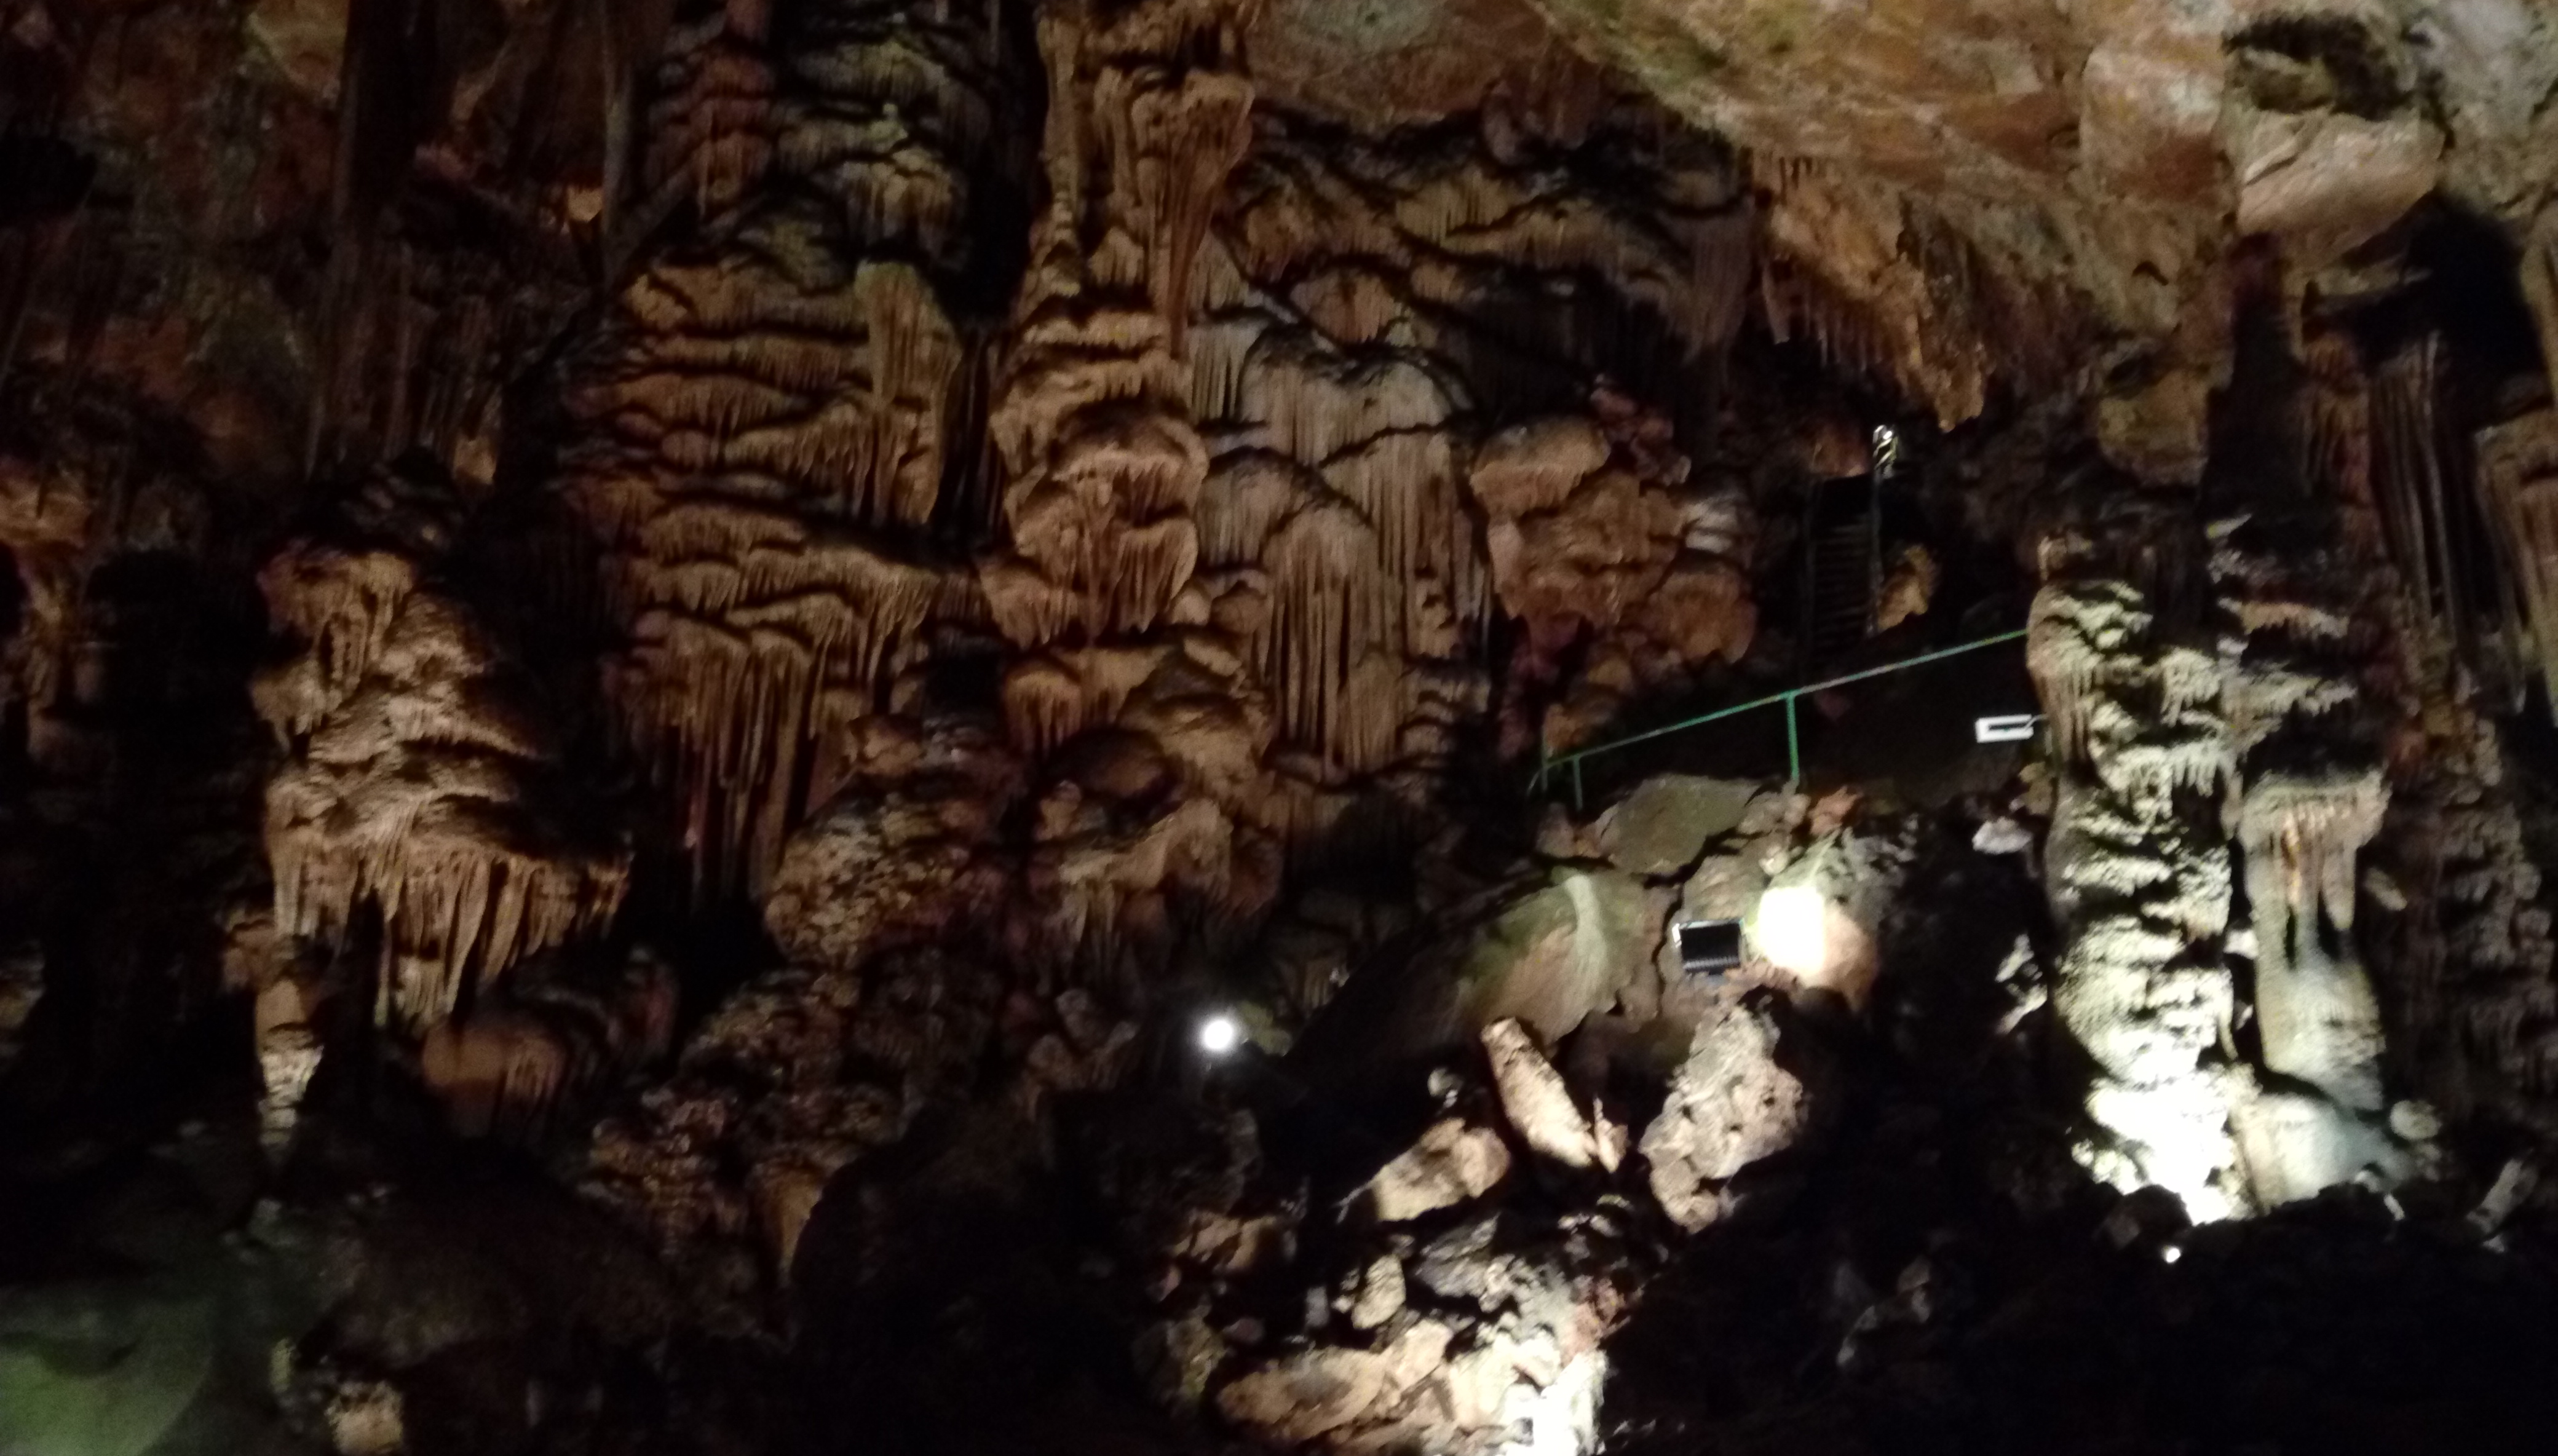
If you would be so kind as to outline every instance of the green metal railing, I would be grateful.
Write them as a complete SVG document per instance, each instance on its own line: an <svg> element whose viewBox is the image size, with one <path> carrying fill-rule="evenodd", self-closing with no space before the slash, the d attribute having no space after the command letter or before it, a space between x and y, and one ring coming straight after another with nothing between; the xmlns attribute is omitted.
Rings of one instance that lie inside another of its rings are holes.
<svg viewBox="0 0 2558 1456"><path fill-rule="evenodd" d="M1539 794L1556 772L1569 768L1575 809L1585 808L1582 765L1592 758L1781 703L1785 711L1789 785L1801 782L1801 768L1797 700L1802 696L1857 681L1897 672L2024 638L2027 630L2018 629L1882 665L1814 682L1558 756L1543 753L1529 790Z"/></svg>

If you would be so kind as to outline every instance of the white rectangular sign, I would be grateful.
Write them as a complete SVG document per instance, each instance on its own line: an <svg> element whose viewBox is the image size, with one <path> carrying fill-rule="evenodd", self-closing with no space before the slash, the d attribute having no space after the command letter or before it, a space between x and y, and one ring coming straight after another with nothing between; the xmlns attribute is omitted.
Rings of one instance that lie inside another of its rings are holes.
<svg viewBox="0 0 2558 1456"><path fill-rule="evenodd" d="M2043 720L2042 714L2025 713L1982 717L1975 720L1975 739L1979 744L2029 741Z"/></svg>

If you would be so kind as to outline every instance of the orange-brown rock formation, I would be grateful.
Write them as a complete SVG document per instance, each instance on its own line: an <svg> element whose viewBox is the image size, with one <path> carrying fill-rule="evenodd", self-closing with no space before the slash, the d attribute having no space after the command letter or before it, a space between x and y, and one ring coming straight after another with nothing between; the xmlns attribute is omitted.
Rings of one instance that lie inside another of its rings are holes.
<svg viewBox="0 0 2558 1456"><path fill-rule="evenodd" d="M1585 737L1635 691L1676 681L1698 664L1735 661L1747 651L1757 626L1747 572L1751 517L1745 501L1699 499L1684 492L1689 464L1669 443L1669 423L1609 390L1594 397L1593 416L1558 416L1511 428L1483 444L1468 485L1485 517L1493 589L1504 611L1520 622L1524 635L1510 688L1555 680L1564 653L1587 642L1596 646L1578 692L1527 739L1559 750Z"/></svg>

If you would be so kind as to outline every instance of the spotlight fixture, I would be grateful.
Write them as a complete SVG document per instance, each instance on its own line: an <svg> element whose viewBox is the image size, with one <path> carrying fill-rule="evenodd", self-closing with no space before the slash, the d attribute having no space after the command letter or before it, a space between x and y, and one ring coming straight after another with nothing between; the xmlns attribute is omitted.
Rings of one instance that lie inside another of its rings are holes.
<svg viewBox="0 0 2558 1456"><path fill-rule="evenodd" d="M1223 1056L1235 1050L1242 1040L1241 1028L1235 1018L1229 1014L1217 1013L1208 1017L1200 1023L1197 1032L1198 1044L1203 1051L1212 1056Z"/></svg>
<svg viewBox="0 0 2558 1456"><path fill-rule="evenodd" d="M1682 923L1675 928L1683 972L1718 975L1740 964L1743 958L1743 936L1741 924L1736 919Z"/></svg>

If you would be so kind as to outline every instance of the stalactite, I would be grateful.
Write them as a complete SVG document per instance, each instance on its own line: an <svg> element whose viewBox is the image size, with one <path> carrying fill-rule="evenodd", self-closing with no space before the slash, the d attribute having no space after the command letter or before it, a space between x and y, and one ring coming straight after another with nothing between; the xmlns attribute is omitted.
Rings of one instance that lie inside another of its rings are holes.
<svg viewBox="0 0 2558 1456"><path fill-rule="evenodd" d="M765 50L770 26L769 0L727 0L720 7L677 22L669 38L668 55L660 64L646 130L651 142L642 170L651 213L664 213L673 203L688 202L707 218L724 215L744 198L770 163L773 147L768 121L776 86L772 63Z"/></svg>
<svg viewBox="0 0 2558 1456"><path fill-rule="evenodd" d="M102 559L114 527L104 485L108 461L82 458L67 441L61 458L42 467L11 455L0 455L0 546L6 547L22 597L16 637L5 646L6 692L25 716L28 757L38 770L58 774L87 759L94 731L82 726L83 662L91 651L96 630L85 604L86 583Z"/></svg>
<svg viewBox="0 0 2558 1456"><path fill-rule="evenodd" d="M1388 655L1399 666L1406 645L1401 641L1406 582L1383 566L1379 542L1358 515L1338 506L1328 510L1318 506L1299 510L1275 535L1264 555L1272 577L1273 605L1254 649L1278 696L1283 726L1302 740L1332 747L1343 767L1355 773L1380 769L1392 760L1404 706L1399 691L1353 695L1354 673L1370 654Z"/></svg>
<svg viewBox="0 0 2558 1456"><path fill-rule="evenodd" d="M1113 160L1112 212L1145 242L1144 272L1152 305L1169 329L1169 349L1181 355L1191 308L1196 259L1223 182L1249 145L1252 88L1245 76L1229 72L1190 71L1176 74L1151 67L1106 66L1093 77L1090 113L1101 125L1100 149Z"/></svg>
<svg viewBox="0 0 2558 1456"><path fill-rule="evenodd" d="M305 450L314 473L346 475L419 448L478 489L494 474L500 396L550 345L584 299L573 249L566 236L532 218L514 218L494 238L488 229L457 224L433 208L419 207L382 214L341 243L345 265L334 257L322 289L319 373Z"/></svg>
<svg viewBox="0 0 2558 1456"><path fill-rule="evenodd" d="M1039 17L1050 109L1043 150L1050 206L1034 227L1032 268L1017 310L1017 346L1003 372L989 426L1005 468L1003 549L980 572L994 624L1024 656L1006 675L1007 718L1018 745L1033 753L1084 751L1041 807L1030 879L1034 901L1053 908L1043 946L1058 962L1106 977L1168 950L1177 900L1218 901L1229 896L1234 823L1195 783L1171 803L1122 802L1119 777L1183 746L1111 728L1137 695L1189 657L1143 645L1198 612L1199 498L1208 467L1179 361L1195 299L1197 258L1217 194L1248 141L1249 88L1236 62L1233 17L1216 4L1151 0L1109 13L1080 3Z"/></svg>
<svg viewBox="0 0 2558 1456"><path fill-rule="evenodd" d="M2238 828L2255 922L2258 971L2256 1003L2267 1070L2314 1086L2345 1109L2371 1114L2385 1109L2380 1081L2381 1031L2371 985L2352 949L2358 853L2378 833L2388 797L2376 767L2359 775L2315 777L2257 776L2247 787Z"/></svg>
<svg viewBox="0 0 2558 1456"><path fill-rule="evenodd" d="M2506 555L2519 582L2534 654L2553 711L2558 711L2558 415L2546 411L2482 433L2478 443L2478 469L2484 497L2506 540Z"/></svg>
<svg viewBox="0 0 2558 1456"><path fill-rule="evenodd" d="M1440 716L1471 697L1469 663L1495 600L1479 519L1464 489L1471 417L1505 395L1548 396L1586 384L1579 369L1620 364L1625 319L1648 313L1692 356L1728 341L1755 262L1755 232L1727 163L1712 155L1666 160L1639 201L1581 169L1627 139L1605 128L1529 165L1476 137L1402 138L1390 147L1309 130L1280 114L1264 118L1205 263L1200 305L1209 312L1191 337L1189 402L1219 443L1199 514L1215 611L1244 627L1287 737L1319 753L1329 775L1378 773L1413 752L1428 763L1451 741ZM1704 601L1740 582L1733 576L1680 601L1714 623L1745 616ZM1306 824L1329 824L1349 797L1330 786L1306 801ZM1400 677L1391 710L1377 689ZM1352 556L1375 562L1343 575Z"/></svg>
<svg viewBox="0 0 2558 1456"><path fill-rule="evenodd" d="M1898 385L1908 397L1927 403L1946 427L1973 417L1986 405L1992 375L2057 383L2065 371L2085 311L2070 279L2040 258L1999 241L2006 251L1983 254L1994 232L1958 225L1936 207L1842 167L1808 159L1761 157L1751 159L1752 177L1764 198L1760 309L1776 338L1803 338L1831 364Z"/></svg>
<svg viewBox="0 0 2558 1456"><path fill-rule="evenodd" d="M1329 488L1354 507L1376 534L1385 571L1402 581L1427 576L1445 584L1468 623L1481 623L1488 596L1473 523L1464 512L1459 489L1460 449L1454 419L1468 404L1464 393L1424 364L1402 359L1360 360L1300 332L1268 329L1244 367L1233 412L1222 417L1250 428L1252 443L1311 466ZM1400 648L1400 624L1389 625Z"/></svg>
<svg viewBox="0 0 2558 1456"><path fill-rule="evenodd" d="M1017 743L1034 754L1050 753L1085 730L1117 719L1131 696L1156 669L1171 649L1167 646L1122 643L1053 649L1009 670L1003 686L1007 719Z"/></svg>
<svg viewBox="0 0 2558 1456"><path fill-rule="evenodd" d="M2251 1183L2267 1205L2311 1196L2348 1180L2399 1180L2413 1170L2418 1155L2390 1130L2382 1010L2357 912L2374 842L2395 814L2390 740L2407 727L2404 662L2429 656L2446 662L2451 641L2433 602L2399 593L2386 564L2393 550L2442 559L2404 529L2406 517L2380 530L2374 493L2405 481L2411 450L2431 456L2430 428L2409 433L2410 418L2431 419L2428 403L2409 397L2402 368L2369 382L2345 342L2313 325L2299 349L2307 364L2274 400L2256 402L2271 427L2250 446L2228 444L2210 568L2223 621L2222 675L2239 791L2234 820L2251 914L2259 1087L2235 1107ZM2425 504L2437 540L2455 525L2436 491Z"/></svg>
<svg viewBox="0 0 2558 1456"><path fill-rule="evenodd" d="M1755 209L1744 206L1690 224L1691 285L1696 301L1688 333L1693 349L1720 349L1737 336L1746 321L1751 285L1760 264Z"/></svg>
<svg viewBox="0 0 2558 1456"><path fill-rule="evenodd" d="M1462 313L1492 284L1477 269L1602 278L1619 298L1660 318L1692 355L1724 347L1741 321L1735 310L1757 268L1757 228L1728 166L1715 157L1664 165L1651 195L1634 204L1596 175L1582 176L1580 158L1600 158L1633 144L1624 136L1604 130L1581 145L1572 169L1518 166L1498 161L1472 142L1371 147L1332 137L1300 137L1283 122L1273 122L1241 171L1228 240L1246 277L1296 279L1327 260L1360 261L1418 300ZM1352 331L1343 342L1365 342L1367 331ZM1606 367L1601 360L1582 357L1582 367Z"/></svg>
<svg viewBox="0 0 2558 1456"><path fill-rule="evenodd" d="M275 921L287 936L343 942L370 909L382 925L376 1017L417 1031L437 1024L530 953L600 931L616 913L626 884L626 857L581 825L563 822L551 752L502 656L469 614L423 579L451 528L419 502L437 493L389 476L355 492L323 534L293 540L260 577L276 625L297 643L298 657L259 676L251 695L288 752L267 785L265 836L275 887Z"/></svg>
<svg viewBox="0 0 2558 1456"><path fill-rule="evenodd" d="M2553 394L2558 394L2558 206L2544 206L2529 227L2516 260L2516 279L2540 340L2543 368L2550 378Z"/></svg>
<svg viewBox="0 0 2558 1456"><path fill-rule="evenodd" d="M2402 397L2393 422L2380 405L2417 378L2402 359L2373 378L2372 465L2362 509L2388 522L2384 551L2367 552L2363 564L2388 625L2384 669L2401 725L2387 759L2391 790L2385 824L2372 847L2378 867L2400 887L2405 904L2371 933L2392 1026L2394 1065L2421 1074L2421 1090L2457 1117L2487 1110L2545 1128L2558 1126L2548 1099L2558 1081L2548 1028L2558 1023L2558 998L2550 981L2551 924L2539 871L2527 847L2517 790L2487 696L2464 681L2466 665L2428 588L2430 552L2407 483L2441 464L2412 456L2438 448L2434 440L2405 426L2423 404ZM2489 432L2479 441L2477 495L2530 613L2511 612L2503 634L2519 638L2523 621L2541 644L2537 568L2521 544L2538 461L2553 455L2540 444L2558 435L2536 414Z"/></svg>

